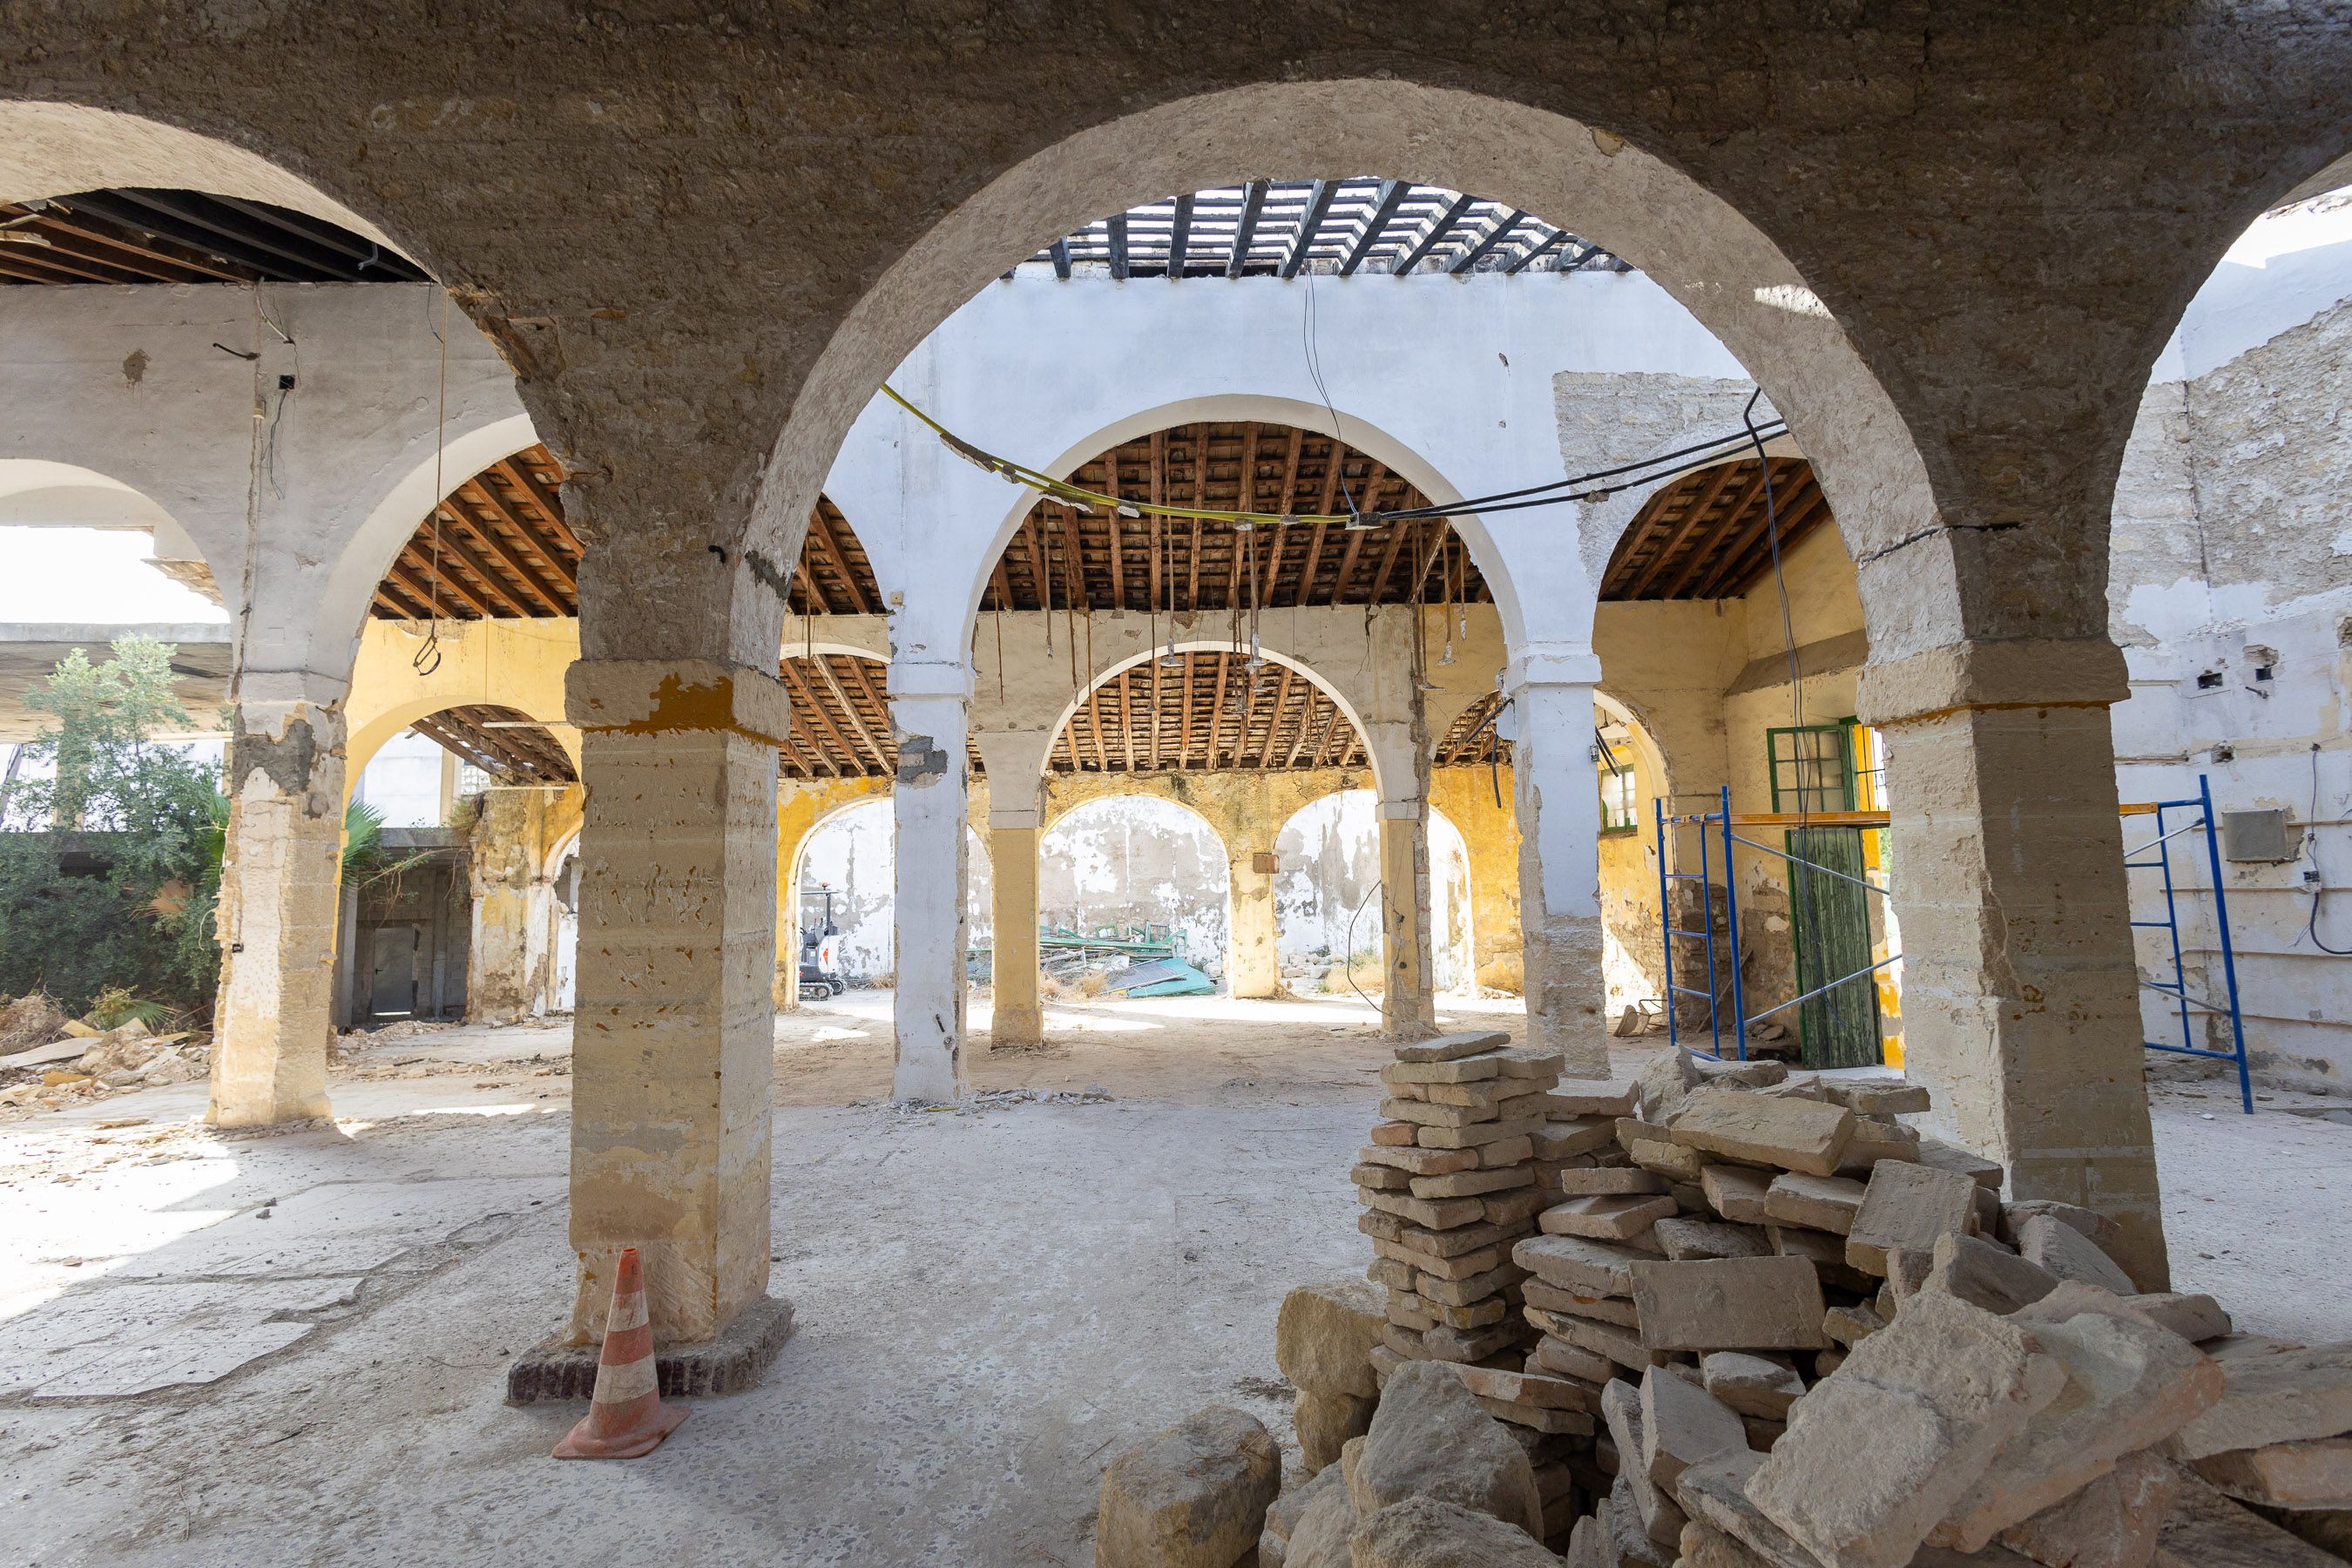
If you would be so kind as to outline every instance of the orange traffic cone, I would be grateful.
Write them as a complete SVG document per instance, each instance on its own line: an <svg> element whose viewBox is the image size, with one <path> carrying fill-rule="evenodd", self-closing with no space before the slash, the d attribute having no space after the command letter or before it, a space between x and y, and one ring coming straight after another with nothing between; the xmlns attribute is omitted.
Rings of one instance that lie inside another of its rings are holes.
<svg viewBox="0 0 2352 1568"><path fill-rule="evenodd" d="M621 1252L590 1411L553 1449L555 1458L631 1458L649 1453L688 1417L688 1408L661 1403L637 1249L629 1247Z"/></svg>

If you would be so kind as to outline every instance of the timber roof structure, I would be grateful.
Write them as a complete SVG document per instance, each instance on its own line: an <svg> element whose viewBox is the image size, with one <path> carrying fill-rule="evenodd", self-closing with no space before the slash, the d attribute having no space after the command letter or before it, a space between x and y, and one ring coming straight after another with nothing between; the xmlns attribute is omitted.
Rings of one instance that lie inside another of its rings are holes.
<svg viewBox="0 0 2352 1568"><path fill-rule="evenodd" d="M177 190L120 187L12 205L0 204L0 284L61 284L425 281L427 274L404 256L322 219L264 203Z"/></svg>
<svg viewBox="0 0 2352 1568"><path fill-rule="evenodd" d="M506 784L577 782L577 773L564 750L550 731L519 710L497 705L468 705L443 710L415 721L412 727Z"/></svg>
<svg viewBox="0 0 2352 1568"><path fill-rule="evenodd" d="M456 488L404 546L376 590L373 612L377 617L398 619L551 618L576 616L581 542L565 522L560 494L562 468L544 446L535 446L489 466ZM819 500L787 597L793 616L880 613L884 601L870 563L846 521L829 500Z"/></svg>
<svg viewBox="0 0 2352 1568"><path fill-rule="evenodd" d="M1646 503L1621 537L1603 577L1599 597L1605 601L1733 598L1746 595L1770 569L1775 545L1768 535L1765 472L1757 459L1704 468L1663 488ZM1801 458L1773 458L1770 461L1771 514L1777 521L1778 549L1782 554L1832 516L1809 463Z"/></svg>
<svg viewBox="0 0 2352 1568"><path fill-rule="evenodd" d="M1483 577L1448 522L1434 519L1360 528L1325 523L1239 530L1230 522L1125 514L1045 499L1033 507L999 559L982 599L982 611L1058 609L1192 611L1311 605L1484 602L1492 598ZM1139 503L1294 516L1424 507L1429 500L1380 460L1324 435L1286 426L1248 422L1189 424L1135 438L1085 463L1066 478L1084 489Z"/></svg>
<svg viewBox="0 0 2352 1568"><path fill-rule="evenodd" d="M1072 773L1286 770L1368 765L1362 737L1345 713L1305 674L1268 659L1252 668L1245 655L1227 649L1180 651L1173 666L1151 658L1101 683L1080 702L1055 742L1047 763L1051 772Z"/></svg>
<svg viewBox="0 0 2352 1568"><path fill-rule="evenodd" d="M1258 181L1174 195L1101 218L1034 255L1027 263L1066 280L1085 270L1115 279L1323 275L1500 272L1630 271L1632 267L1590 241L1507 205L1435 186L1362 176L1313 181Z"/></svg>

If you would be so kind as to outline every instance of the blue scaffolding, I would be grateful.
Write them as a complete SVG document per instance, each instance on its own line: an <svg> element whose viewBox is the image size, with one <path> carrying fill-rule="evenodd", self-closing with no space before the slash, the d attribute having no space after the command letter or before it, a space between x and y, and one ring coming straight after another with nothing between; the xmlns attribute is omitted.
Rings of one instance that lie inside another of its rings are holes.
<svg viewBox="0 0 2352 1568"><path fill-rule="evenodd" d="M2168 982L2141 978L2138 984L2171 998L2181 1032L2179 1044L2144 1038L2147 1049L2235 1063L2243 1110L2251 1115L2253 1105L2217 825L2208 779L2200 774L2197 797L2121 806L2124 817L2153 816L2157 834L2149 843L2125 847L2126 871L2155 871L2162 878L2164 919L2130 921L2134 930L2162 930L2168 934L2172 979ZM1704 996L1708 1006L1709 1057L1722 1060L1726 1021L1729 1022L1738 1059L1746 1060L1748 1025L1899 961L1899 952L1750 1017L1746 1010L1738 949L1738 882L1732 867L1735 844L1790 861L1790 852L1737 834L1727 785L1719 792L1716 810L1669 815L1664 796L1654 800L1664 942L1664 1005L1671 1046L1684 1047L1676 1011L1678 996ZM2227 1003L2213 1002L2189 993L2180 935L2179 888L2168 850L2173 839L2202 831ZM1675 981L1674 942L1677 937L1704 943L1706 988ZM1699 883L1702 930L1676 927L1671 889L1678 880ZM2229 1018L2232 1049L2218 1050L2197 1046L2191 1011L2200 1016ZM1669 828L1696 829L1699 866L1696 871L1674 870ZM1720 857L1726 934L1717 939L1715 916L1717 893L1711 877ZM1727 1021L1719 979L1727 964L1730 1018ZM2175 826L2168 813L2190 812L2196 816ZM1865 882L1869 890L1888 898L1888 890ZM1843 875L1814 865L1816 874Z"/></svg>
<svg viewBox="0 0 2352 1568"><path fill-rule="evenodd" d="M2243 1112L2252 1114L2253 1103L2226 898L2225 877L2208 777L2200 774L2197 797L2123 806L2125 817L2153 816L2157 836L2148 843L2126 847L2126 871L2154 871L2160 875L2165 915L2162 920L2132 920L2134 929L2163 931L2168 935L2172 979L2168 983L2142 977L2140 986L2164 994L2173 1002L2180 1033L2179 1044L2143 1038L2149 1050L2235 1063ZM2189 994L2180 934L2178 888L2168 850L2174 838L2202 831L2227 999L2226 1006ZM2229 1017L2232 1048L2225 1051L2198 1047L2191 1015L2192 1008L2200 1016ZM2175 826L2169 824L2167 813L2194 811L2194 817Z"/></svg>

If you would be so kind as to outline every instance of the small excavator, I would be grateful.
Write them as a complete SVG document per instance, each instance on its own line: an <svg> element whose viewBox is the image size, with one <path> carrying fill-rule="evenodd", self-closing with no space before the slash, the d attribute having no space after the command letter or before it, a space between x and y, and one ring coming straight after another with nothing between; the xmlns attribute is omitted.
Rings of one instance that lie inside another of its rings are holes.
<svg viewBox="0 0 2352 1568"><path fill-rule="evenodd" d="M799 996L803 1000L820 1000L842 994L847 987L840 965L840 932L834 918L834 900L837 895L829 883L820 882L815 889L803 889L798 981ZM817 909L812 907L814 900L822 900Z"/></svg>

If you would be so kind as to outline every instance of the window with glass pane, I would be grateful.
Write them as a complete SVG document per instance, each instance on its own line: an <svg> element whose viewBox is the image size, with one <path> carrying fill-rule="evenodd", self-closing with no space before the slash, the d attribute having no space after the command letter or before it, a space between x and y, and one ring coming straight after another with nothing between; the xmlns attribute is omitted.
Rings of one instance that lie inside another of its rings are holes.
<svg viewBox="0 0 2352 1568"><path fill-rule="evenodd" d="M1885 765L1883 738L1875 728L1853 721L1849 725L1855 782L1855 809L1879 811L1887 809L1885 775Z"/></svg>
<svg viewBox="0 0 2352 1568"><path fill-rule="evenodd" d="M1843 811L1855 809L1854 763L1847 725L1835 724L1767 730L1771 777L1772 810L1777 813Z"/></svg>
<svg viewBox="0 0 2352 1568"><path fill-rule="evenodd" d="M1631 766L1621 760L1617 772L1610 772L1604 767L1599 777L1601 829L1605 832L1632 830L1637 828L1634 773Z"/></svg>

